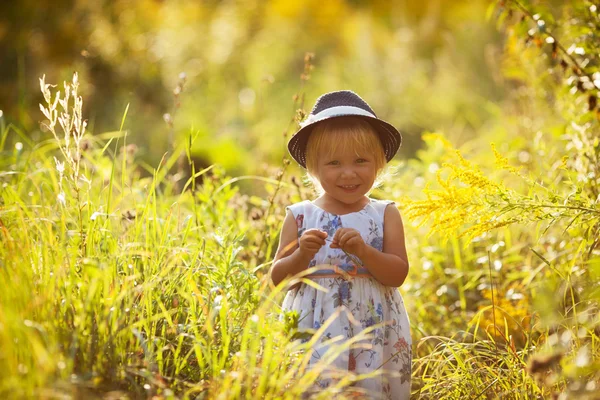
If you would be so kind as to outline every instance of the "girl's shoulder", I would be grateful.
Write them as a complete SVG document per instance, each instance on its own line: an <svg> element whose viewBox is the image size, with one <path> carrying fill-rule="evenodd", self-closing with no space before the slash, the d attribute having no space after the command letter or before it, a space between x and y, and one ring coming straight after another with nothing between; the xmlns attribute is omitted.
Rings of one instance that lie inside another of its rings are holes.
<svg viewBox="0 0 600 400"><path fill-rule="evenodd" d="M347 214L341 215L343 216L350 217L364 215L369 215L373 217L377 216L383 218L387 206L396 203L392 200L384 200L370 198L369 201L362 210ZM286 207L286 210L288 210L292 213L294 217L298 217L299 215L330 214L317 206L311 200L305 200L293 204Z"/></svg>
<svg viewBox="0 0 600 400"><path fill-rule="evenodd" d="M384 200L386 199L381 200L377 199L372 199L371 197L369 205L374 208L378 214L383 216L385 212L386 207L391 204L395 204L395 201L391 200Z"/></svg>
<svg viewBox="0 0 600 400"><path fill-rule="evenodd" d="M305 201L298 202L293 204L286 207L286 210L288 210L295 216L296 216L301 213L305 212L306 208L312 203L308 200L303 200Z"/></svg>

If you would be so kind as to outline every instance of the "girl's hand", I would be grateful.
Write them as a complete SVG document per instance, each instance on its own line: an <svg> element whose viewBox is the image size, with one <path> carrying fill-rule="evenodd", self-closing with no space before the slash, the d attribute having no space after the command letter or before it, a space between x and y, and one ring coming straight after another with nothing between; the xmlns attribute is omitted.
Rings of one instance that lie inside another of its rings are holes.
<svg viewBox="0 0 600 400"><path fill-rule="evenodd" d="M346 252L354 255L361 259L363 255L366 248L366 245L360 234L356 229L348 228L339 228L336 232L333 238L332 244L329 246L332 248L340 248Z"/></svg>
<svg viewBox="0 0 600 400"><path fill-rule="evenodd" d="M328 235L327 233L318 229L307 229L302 235L299 240L299 251L305 255L308 258L312 259L315 255L326 242L325 239Z"/></svg>

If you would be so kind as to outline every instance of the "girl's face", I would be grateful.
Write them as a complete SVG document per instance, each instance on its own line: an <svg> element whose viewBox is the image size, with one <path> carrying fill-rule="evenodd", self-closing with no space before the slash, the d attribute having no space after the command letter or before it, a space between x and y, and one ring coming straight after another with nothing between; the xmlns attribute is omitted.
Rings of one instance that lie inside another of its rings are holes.
<svg viewBox="0 0 600 400"><path fill-rule="evenodd" d="M373 155L364 152L357 156L357 152L349 146L339 146L337 150L331 155L320 155L318 163L317 179L326 194L343 203L348 204L353 204L362 199L371 189L377 176L377 171Z"/></svg>

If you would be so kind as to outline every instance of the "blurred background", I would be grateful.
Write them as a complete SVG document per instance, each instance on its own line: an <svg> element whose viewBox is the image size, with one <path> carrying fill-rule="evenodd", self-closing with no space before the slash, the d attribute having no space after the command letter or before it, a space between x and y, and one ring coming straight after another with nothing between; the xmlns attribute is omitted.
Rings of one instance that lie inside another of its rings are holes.
<svg viewBox="0 0 600 400"><path fill-rule="evenodd" d="M494 103L502 99L507 86L499 71L503 40L493 15L485 16L491 3L479 0L375 1L348 0L266 1L94 0L2 1L0 16L0 107L6 119L37 140L52 136L38 129L41 121L39 79L44 74L48 83L69 82L74 71L78 71L89 130L93 135L118 130L129 104L124 127L128 132L128 142L137 144L138 157L155 167L173 143L191 133L199 135L192 152L201 165L220 163L232 175L260 172L268 164L280 163L286 140L283 135L295 113L294 94L305 93L304 109L308 112L318 95L330 90L351 89L360 94L382 118L388 120L404 132L404 142L398 158L410 158L421 145L420 136L423 131L444 131L456 145L470 139L495 115ZM303 85L304 56L308 51L315 54L310 79ZM185 75L183 90L176 99L174 90ZM164 122L168 113L173 127Z"/></svg>
<svg viewBox="0 0 600 400"><path fill-rule="evenodd" d="M295 117L309 111L317 97L328 90L352 89L364 98L378 114L404 132L403 146L391 165L398 170L373 196L395 200L403 214L411 271L401 290L406 296L413 337L413 394L424 399L485 398L598 399L600 384L600 85L600 5L599 0L406 0L202 1L162 0L0 0L0 244L0 272L6 275L0 301L0 390L24 398L39 398L38 387L124 388L138 398L161 393L167 380L178 395L185 390L210 390L206 398L227 398L223 369L289 388L270 372L279 362L251 370L236 359L243 335L215 339L208 312L178 335L179 347L172 351L176 330L166 329L164 310L175 310L181 322L190 316L198 280L203 303L220 310L222 295L236 312L221 312L221 323L240 333L263 300L257 293L274 253L286 206L313 195L297 181L299 170L282 168L287 139L296 127ZM78 148L87 153L81 158L59 153L53 133L42 131L40 77L62 88L77 71L89 134ZM172 170L190 137L195 170L217 163L199 187ZM146 376L140 346L142 334L164 360L159 378ZM208 364L198 367L178 350L206 342ZM152 300L136 310L141 286ZM69 317L71 303L83 324L73 325ZM37 320L51 338L41 345ZM127 153L118 154L123 144L121 125L127 133ZM167 166L151 177L166 153ZM182 261L182 272L164 274ZM137 273L143 271L145 283L138 287ZM21 377L19 393L10 386ZM140 327L140 336L123 327ZM139 321L157 321L141 329ZM155 281L168 289L154 290ZM130 369L116 375L123 365Z"/></svg>

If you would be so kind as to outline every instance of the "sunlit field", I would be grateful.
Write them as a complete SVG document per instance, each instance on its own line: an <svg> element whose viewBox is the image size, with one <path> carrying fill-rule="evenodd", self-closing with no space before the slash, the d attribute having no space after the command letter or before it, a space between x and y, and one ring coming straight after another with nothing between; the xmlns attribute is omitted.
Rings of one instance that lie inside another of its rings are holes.
<svg viewBox="0 0 600 400"><path fill-rule="evenodd" d="M600 3L587 1L565 2L514 1L458 3L442 12L444 1L425 8L403 5L417 22L399 17L383 5L366 6L332 2L330 13L346 13L338 44L309 41L316 49L287 49L277 70L268 71L259 56L287 47L249 26L259 9L233 4L183 8L171 1L162 11L164 27L188 14L211 21L242 42L225 20L243 21L255 36L244 62L234 59L222 69L232 76L245 71L251 80L227 100L229 83L216 61L206 61L201 73L180 72L196 64L175 60L168 70L170 87L160 95L166 107L142 107L137 97L99 98L104 90L84 63L58 72L50 65L37 76L28 75L19 99L0 109L0 197L0 392L5 398L80 399L326 399L372 398L353 386L363 377L328 367L335 357L352 344L333 337L320 365L308 369L314 331L298 331L298 314L280 312L280 304L290 284L308 281L299 275L274 288L268 276L286 206L315 196L300 170L285 155L285 144L319 93L337 86L354 89L385 111L405 134L399 157L391 162L385 181L371 196L395 200L403 216L410 262L409 277L400 289L410 318L413 341L412 398L420 399L600 399L600 12ZM309 18L310 12L278 2L267 2L264 25L276 30L278 18ZM476 32L488 32L487 67L460 50ZM336 385L322 390L315 383L322 373L338 377ZM441 33L427 36L425 22L435 13ZM462 31L451 21L456 14L469 22L471 30ZM334 28L314 17L315 36ZM398 20L424 35L409 35L409 27L389 33ZM230 57L208 46L211 57ZM352 88L354 72L366 78ZM367 31L373 35L373 44L362 43ZM355 338L356 342L376 327L369 327ZM360 33L351 33L348 26L362 26ZM379 64L379 76L367 73Z"/></svg>

